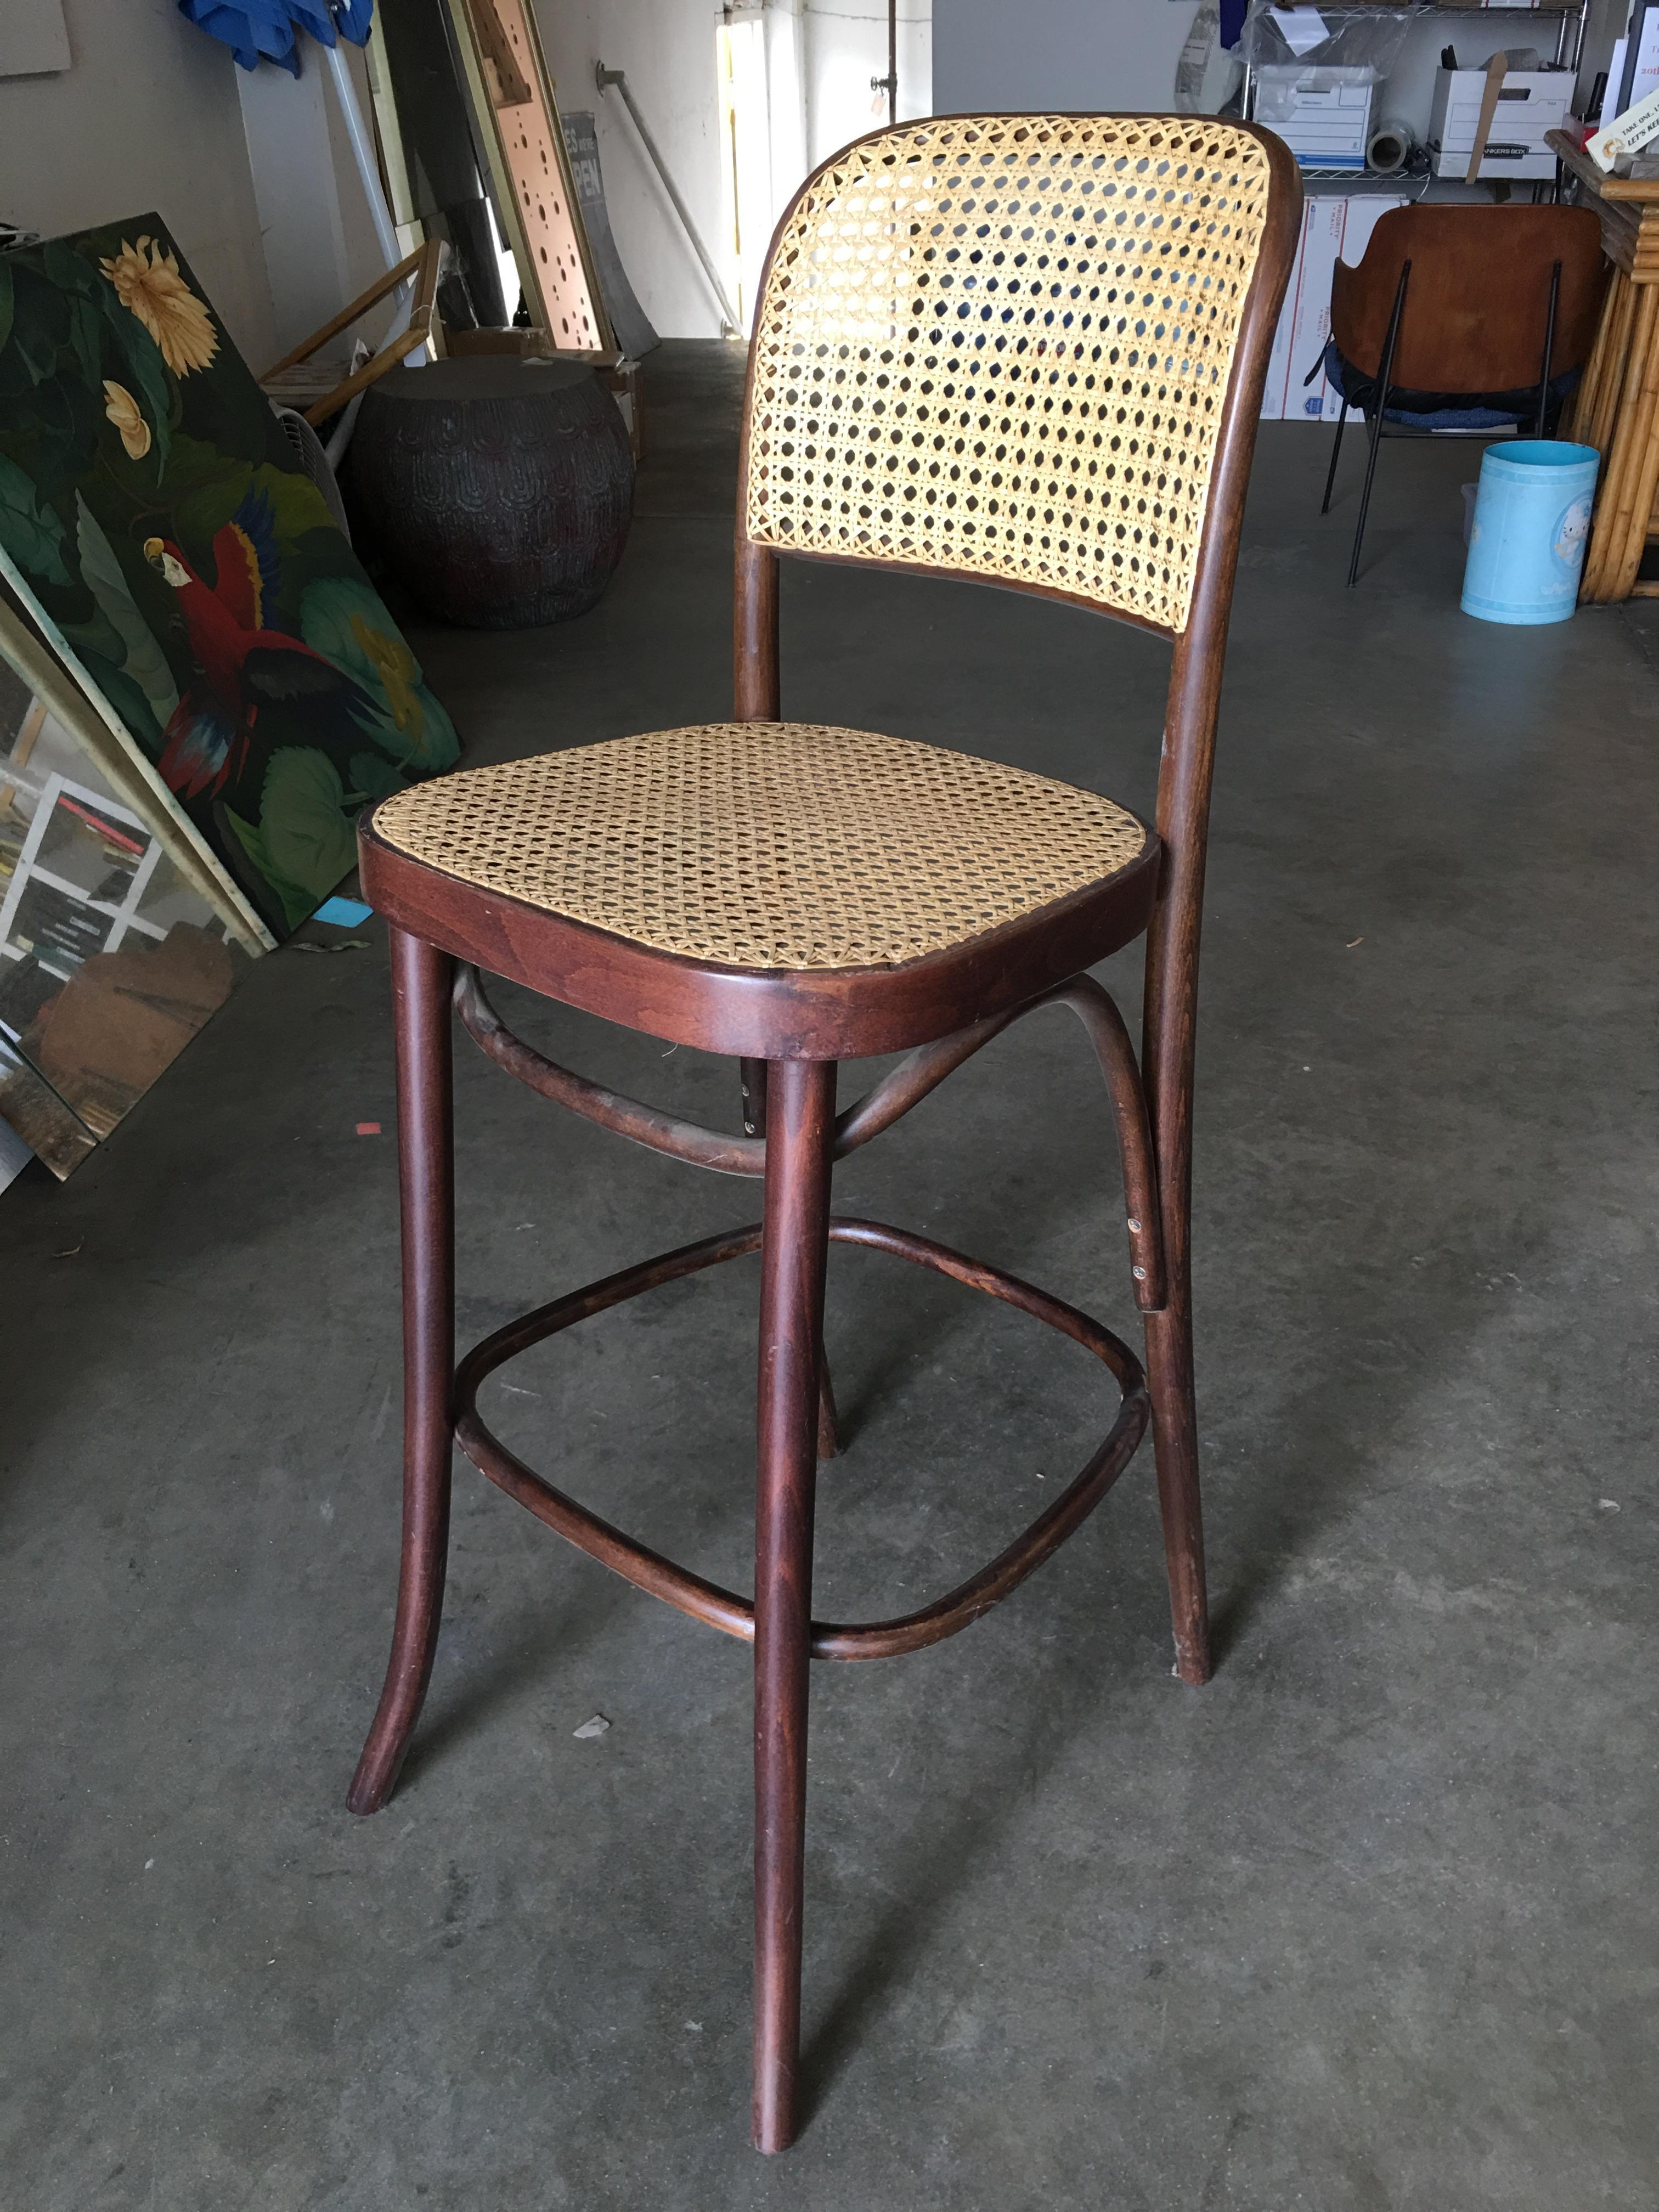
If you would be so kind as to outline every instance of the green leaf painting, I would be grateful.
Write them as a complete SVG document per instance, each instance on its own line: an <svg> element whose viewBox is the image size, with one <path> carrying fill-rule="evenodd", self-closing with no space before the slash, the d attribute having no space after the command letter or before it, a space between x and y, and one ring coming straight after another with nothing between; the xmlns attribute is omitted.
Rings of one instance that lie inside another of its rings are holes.
<svg viewBox="0 0 1659 2212"><path fill-rule="evenodd" d="M52 508L43 502L27 474L0 451L0 543L22 568L52 583L66 584L70 580L62 556L63 526Z"/></svg>
<svg viewBox="0 0 1659 2212"><path fill-rule="evenodd" d="M0 573L163 780L237 886L279 938L304 920L353 863L355 817L365 802L454 763L459 740L416 659L159 219L153 215L0 256Z"/></svg>
<svg viewBox="0 0 1659 2212"><path fill-rule="evenodd" d="M387 619L383 604L364 578L340 575L319 579L307 587L301 608L301 635L315 650L357 679L368 696L385 698L387 712L373 724L373 734L392 757L414 773L442 767L455 757L457 740L447 715L421 682L419 667L400 635Z"/></svg>
<svg viewBox="0 0 1659 2212"><path fill-rule="evenodd" d="M90 587L102 613L124 643L125 652L119 665L143 691L157 721L164 728L179 706L179 690L164 653L132 597L110 543L82 498L77 495L78 521L76 535L82 576Z"/></svg>

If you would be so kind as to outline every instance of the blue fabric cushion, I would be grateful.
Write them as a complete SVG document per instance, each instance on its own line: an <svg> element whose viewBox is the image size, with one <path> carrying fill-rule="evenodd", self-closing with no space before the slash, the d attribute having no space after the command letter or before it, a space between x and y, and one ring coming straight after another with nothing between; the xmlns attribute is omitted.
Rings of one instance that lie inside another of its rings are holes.
<svg viewBox="0 0 1659 2212"><path fill-rule="evenodd" d="M1480 430L1534 423L1537 415L1537 386L1499 392L1455 393L1419 392L1392 386L1384 419L1414 428ZM1376 380L1344 358L1333 338L1328 341L1320 365L1333 388L1353 407L1368 413L1374 404ZM1575 368L1552 380L1546 410L1547 423L1558 414L1562 403L1577 385L1581 372Z"/></svg>

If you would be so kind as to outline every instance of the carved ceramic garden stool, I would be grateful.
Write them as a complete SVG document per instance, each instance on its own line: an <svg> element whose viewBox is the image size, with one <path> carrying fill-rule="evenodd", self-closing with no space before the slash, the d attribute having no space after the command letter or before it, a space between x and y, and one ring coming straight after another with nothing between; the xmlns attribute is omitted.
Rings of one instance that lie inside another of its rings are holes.
<svg viewBox="0 0 1659 2212"><path fill-rule="evenodd" d="M754 1645L756 1821L755 2142L779 2150L796 2129L808 1660L891 1656L939 1641L987 1612L1081 1525L1153 1426L1179 1674L1201 1683L1210 1669L1193 1393L1188 1236L1195 972L1215 715L1241 515L1267 355L1295 234L1299 191L1290 156L1269 133L1207 118L990 117L921 121L860 141L808 180L773 241L751 352L738 511L734 721L624 738L451 776L378 805L360 836L365 890L392 924L398 1072L406 1357L404 1537L392 1664L349 1802L368 1814L389 1796L422 1705L440 1626L453 1445L540 1519L642 1589ZM815 1461L835 1440L821 1340L827 1247L836 1241L869 1246L988 1291L1091 1349L1116 1380L1120 1403L1109 1434L1073 1481L998 1559L936 1602L896 1620L851 1626L814 1620L811 1603ZM1175 645L1155 830L1096 793L933 746L779 719L777 562L782 553L953 574L1063 598L1166 635ZM477 1407L481 1380L524 1348L641 1291L757 1251L761 1258L756 1568L754 1601L708 1583L588 1512L492 1437ZM1062 1003L1080 1018L1106 1078L1121 1146L1133 1289L1145 1323L1147 1365L1101 1323L1039 1289L909 1231L830 1212L833 1162L890 1127L990 1038L1032 1010ZM497 1064L549 1097L652 1149L763 1185L763 1221L635 1265L507 1324L454 1364L451 1013ZM744 1134L690 1126L555 1066L507 1030L488 1002L480 969L646 1033L743 1061ZM1114 1001L1085 970L1146 932L1143 1069ZM896 1051L909 1055L857 1104L836 1114L836 1063Z"/></svg>

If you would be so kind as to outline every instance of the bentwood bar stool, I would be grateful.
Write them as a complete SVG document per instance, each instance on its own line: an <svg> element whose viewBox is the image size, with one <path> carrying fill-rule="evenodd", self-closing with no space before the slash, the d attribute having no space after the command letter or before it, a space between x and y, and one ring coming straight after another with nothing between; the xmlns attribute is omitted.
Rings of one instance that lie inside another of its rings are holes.
<svg viewBox="0 0 1659 2212"><path fill-rule="evenodd" d="M988 116L921 120L859 140L810 178L777 230L762 286L745 404L736 552L735 720L614 740L453 775L379 804L360 833L366 892L390 920L395 983L406 1368L404 1545L392 1663L349 1803L369 1814L392 1790L431 1673L445 1577L452 1445L549 1526L643 1589L755 1646L755 2142L777 2151L794 2136L799 2014L808 1661L896 1656L940 1640L985 1613L1079 1527L1153 1427L1179 1675L1196 1685L1210 1673L1192 1378L1188 1233L1195 981L1214 728L1240 523L1268 350L1295 239L1300 191L1288 152L1270 133L1206 118ZM989 1292L1086 1346L1115 1377L1121 1401L1111 1431L1070 1486L994 1562L920 1612L854 1626L812 1617L815 1461L836 1444L821 1328L828 1243L867 1245ZM928 744L780 720L777 568L781 554L995 582L1102 611L1174 641L1155 830L1096 793ZM524 1348L639 1292L757 1250L761 1256L755 1595L752 1602L677 1565L588 1512L492 1437L477 1407L480 1382ZM1131 1271L1148 1358L1055 1297L910 1231L830 1212L832 1163L890 1127L990 1038L1035 1008L1062 1002L1079 1015L1109 1090L1121 1154ZM636 1265L522 1316L454 1362L451 1010L488 1056L539 1092L641 1145L763 1185L763 1221ZM652 1036L742 1060L744 1134L692 1127L554 1066L502 1026L478 981L481 969ZM1147 933L1142 1069L1115 1003L1086 969ZM837 1116L836 1061L903 1050L909 1057Z"/></svg>

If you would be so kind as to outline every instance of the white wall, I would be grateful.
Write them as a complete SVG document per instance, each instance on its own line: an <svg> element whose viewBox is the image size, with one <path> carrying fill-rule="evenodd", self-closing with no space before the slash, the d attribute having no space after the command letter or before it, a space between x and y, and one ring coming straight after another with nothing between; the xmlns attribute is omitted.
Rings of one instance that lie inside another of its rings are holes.
<svg viewBox="0 0 1659 2212"><path fill-rule="evenodd" d="M724 16L719 0L538 0L538 21L562 107L594 110L607 198L620 256L645 311L663 336L718 337L720 310L617 94L594 90L594 62L623 70L732 296L738 292L717 62L717 33ZM886 0L764 0L770 110L770 184L773 215L781 210L811 167L885 118L885 99L871 92L870 79L886 70ZM932 112L930 0L899 0L900 116Z"/></svg>
<svg viewBox="0 0 1659 2212"><path fill-rule="evenodd" d="M887 0L802 0L802 57L805 78L809 167L817 166L853 139L884 125L888 112L885 92L872 92L870 79L886 76L888 52ZM931 0L899 0L897 46L898 119L933 112Z"/></svg>
<svg viewBox="0 0 1659 2212"><path fill-rule="evenodd" d="M721 263L725 224L725 182L719 135L716 33L721 17L716 0L539 0L536 15L560 106L594 112L606 197L619 254L642 307L660 335L718 337L720 317L709 288L616 91L598 94L593 74L596 61L623 70L711 253Z"/></svg>
<svg viewBox="0 0 1659 2212"><path fill-rule="evenodd" d="M1172 104L1176 64L1196 11L1196 0L933 0L933 104L935 112L1168 111Z"/></svg>
<svg viewBox="0 0 1659 2212"><path fill-rule="evenodd" d="M58 75L0 80L0 217L51 236L154 210L166 221L233 339L257 372L273 355L272 313L233 58L228 50L183 20L172 0L64 0L72 65Z"/></svg>
<svg viewBox="0 0 1659 2212"><path fill-rule="evenodd" d="M271 301L274 345L265 358L251 363L257 374L337 313L346 302L367 289L386 269L326 63L312 39L300 39L303 70L298 81L269 63L236 76ZM330 349L338 362L358 334L376 343L397 309L378 309ZM366 66L361 51L345 44L345 53L365 118L373 118Z"/></svg>

